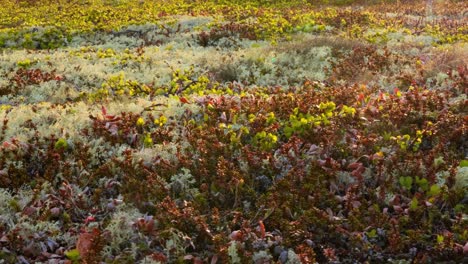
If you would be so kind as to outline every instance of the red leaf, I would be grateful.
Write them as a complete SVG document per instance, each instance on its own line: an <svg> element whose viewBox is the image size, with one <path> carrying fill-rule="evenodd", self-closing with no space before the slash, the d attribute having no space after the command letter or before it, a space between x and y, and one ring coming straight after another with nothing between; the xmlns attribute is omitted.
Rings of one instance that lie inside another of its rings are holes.
<svg viewBox="0 0 468 264"><path fill-rule="evenodd" d="M2 144L3 147L5 148L9 148L12 144L7 141L4 141Z"/></svg>
<svg viewBox="0 0 468 264"><path fill-rule="evenodd" d="M361 166L362 167L359 167L351 172L351 175L355 177L362 177L362 173L365 172L365 168Z"/></svg>
<svg viewBox="0 0 468 264"><path fill-rule="evenodd" d="M348 165L348 169L352 169L354 170L362 166L362 163L358 162L354 162Z"/></svg>
<svg viewBox="0 0 468 264"><path fill-rule="evenodd" d="M398 205L394 205L393 208L397 213L399 213L403 212L403 211L402 207Z"/></svg>
<svg viewBox="0 0 468 264"><path fill-rule="evenodd" d="M192 255L186 255L186 257L185 255L183 259L186 260L191 260L195 257Z"/></svg>
<svg viewBox="0 0 468 264"><path fill-rule="evenodd" d="M385 97L384 93L380 92L379 95L379 101L385 101Z"/></svg>
<svg viewBox="0 0 468 264"><path fill-rule="evenodd" d="M105 107L103 106L102 105L101 110L103 115L106 116L107 116L107 111Z"/></svg>
<svg viewBox="0 0 468 264"><path fill-rule="evenodd" d="M95 221L95 218L92 216L88 216L85 220L85 224L89 224L87 223L91 222Z"/></svg>
<svg viewBox="0 0 468 264"><path fill-rule="evenodd" d="M95 235L92 233L85 232L87 233L81 233L77 241L76 248L82 258L86 258L86 257L90 252L93 246L93 239L95 239Z"/></svg>
<svg viewBox="0 0 468 264"><path fill-rule="evenodd" d="M189 102L185 97L181 97L179 98L180 102L181 102L185 104L188 104Z"/></svg>
<svg viewBox="0 0 468 264"><path fill-rule="evenodd" d="M238 230L236 230L232 232L230 236L230 237L232 240L241 241L243 240L243 235L242 231Z"/></svg>
<svg viewBox="0 0 468 264"><path fill-rule="evenodd" d="M23 214L27 216L34 216L32 215L36 214L37 210L35 207L27 206L29 207L25 207L23 210Z"/></svg>
<svg viewBox="0 0 468 264"><path fill-rule="evenodd" d="M265 228L264 224L262 220L260 220L259 223L260 230L261 234L261 238L264 239L265 237L265 232L266 234L265 229Z"/></svg>
<svg viewBox="0 0 468 264"><path fill-rule="evenodd" d="M18 148L16 144L8 142L9 141L4 141L2 144L2 146L4 149L15 150Z"/></svg>
<svg viewBox="0 0 468 264"><path fill-rule="evenodd" d="M161 263L166 263L167 261L167 257L162 253L158 253L160 252L151 254L151 258L156 261L163 262Z"/></svg>
<svg viewBox="0 0 468 264"><path fill-rule="evenodd" d="M145 228L147 232L149 232L153 231L154 227L154 221L155 220L151 219L147 221L146 224Z"/></svg>
<svg viewBox="0 0 468 264"><path fill-rule="evenodd" d="M363 101L365 97L363 93L360 93L358 96L358 101Z"/></svg>

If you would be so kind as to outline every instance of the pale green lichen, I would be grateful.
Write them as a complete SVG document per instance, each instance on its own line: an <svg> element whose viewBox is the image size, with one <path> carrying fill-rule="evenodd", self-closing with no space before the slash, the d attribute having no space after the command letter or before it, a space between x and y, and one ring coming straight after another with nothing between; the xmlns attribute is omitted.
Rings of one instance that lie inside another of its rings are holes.
<svg viewBox="0 0 468 264"><path fill-rule="evenodd" d="M237 247L238 245L236 241L232 241L229 246L228 249L228 255L232 264L237 264L241 263L241 260L238 254L238 250Z"/></svg>
<svg viewBox="0 0 468 264"><path fill-rule="evenodd" d="M271 261L272 257L267 251L263 250L260 251L257 252L256 251L252 257L253 264L254 263L267 263Z"/></svg>
<svg viewBox="0 0 468 264"><path fill-rule="evenodd" d="M15 214L15 211L13 207L12 209L11 203L14 198L13 197L6 189L0 189L0 225L5 224L11 226L13 225L13 222L15 218L14 212Z"/></svg>
<svg viewBox="0 0 468 264"><path fill-rule="evenodd" d="M302 263L299 256L291 249L289 249L288 252L288 259L286 263L287 264L300 264Z"/></svg>
<svg viewBox="0 0 468 264"><path fill-rule="evenodd" d="M105 246L103 250L103 255L106 257L110 257L115 254L117 255L126 250L131 246L131 240L135 235L135 233L132 226L135 221L143 216L137 209L129 205L121 204L116 207L116 212L111 215L109 223L104 230L109 232L111 238L110 243ZM136 259L136 254L134 256Z"/></svg>
<svg viewBox="0 0 468 264"><path fill-rule="evenodd" d="M455 177L455 186L459 188L465 188L465 190L468 186L468 167L458 167L458 169L457 173Z"/></svg>

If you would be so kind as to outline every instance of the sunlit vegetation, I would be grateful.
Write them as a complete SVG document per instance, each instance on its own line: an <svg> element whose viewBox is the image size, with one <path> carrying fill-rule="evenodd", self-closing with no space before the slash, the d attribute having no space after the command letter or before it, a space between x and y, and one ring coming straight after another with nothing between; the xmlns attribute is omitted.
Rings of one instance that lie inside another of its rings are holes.
<svg viewBox="0 0 468 264"><path fill-rule="evenodd" d="M325 1L209 0L124 1L0 0L0 263L445 263L467 262L468 242L468 48L467 5L465 1L376 1L331 0Z"/></svg>

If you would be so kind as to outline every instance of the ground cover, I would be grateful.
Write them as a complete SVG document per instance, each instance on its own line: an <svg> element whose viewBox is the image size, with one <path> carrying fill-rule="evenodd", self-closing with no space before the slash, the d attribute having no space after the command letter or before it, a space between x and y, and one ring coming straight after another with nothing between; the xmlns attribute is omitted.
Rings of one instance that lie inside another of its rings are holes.
<svg viewBox="0 0 468 264"><path fill-rule="evenodd" d="M462 1L194 1L183 0L149 1L21 1L0 1L0 259L6 263L428 263L461 263L467 260L468 242L468 165L467 4Z"/></svg>

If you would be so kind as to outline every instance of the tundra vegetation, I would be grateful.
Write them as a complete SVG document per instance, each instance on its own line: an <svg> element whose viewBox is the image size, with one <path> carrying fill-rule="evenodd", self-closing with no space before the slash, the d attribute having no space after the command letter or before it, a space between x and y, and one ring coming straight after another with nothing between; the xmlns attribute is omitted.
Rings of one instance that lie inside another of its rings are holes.
<svg viewBox="0 0 468 264"><path fill-rule="evenodd" d="M468 245L468 82L468 26L466 1L425 1L187 0L71 0L0 0L0 263L452 263L467 262Z"/></svg>

